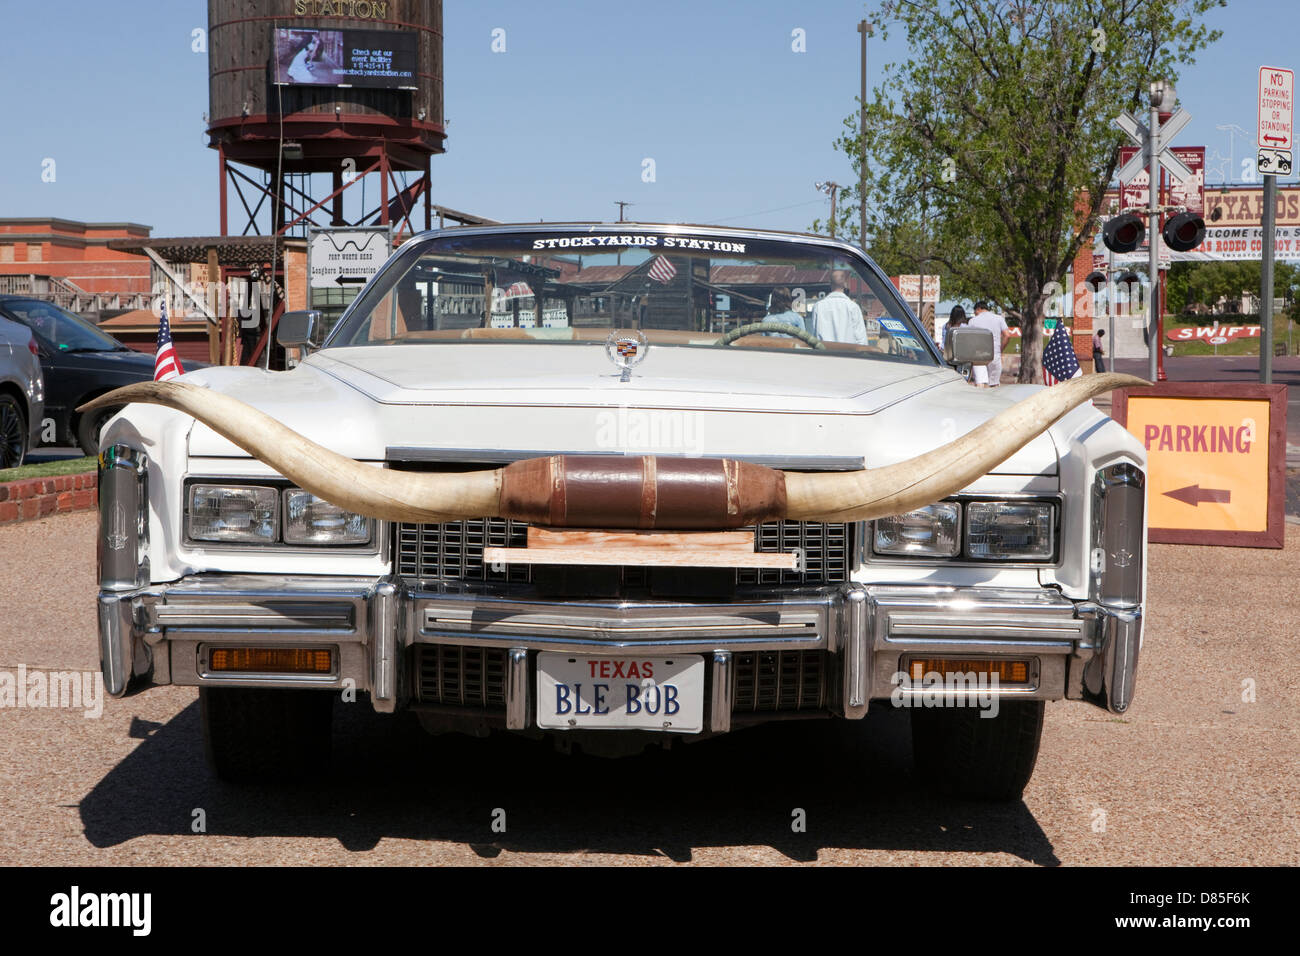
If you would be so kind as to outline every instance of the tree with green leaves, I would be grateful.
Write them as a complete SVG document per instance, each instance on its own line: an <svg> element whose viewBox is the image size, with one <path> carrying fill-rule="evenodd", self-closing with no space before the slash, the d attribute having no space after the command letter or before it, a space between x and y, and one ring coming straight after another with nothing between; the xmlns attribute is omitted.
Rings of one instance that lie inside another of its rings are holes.
<svg viewBox="0 0 1300 956"><path fill-rule="evenodd" d="M837 233L856 240L860 204L866 201L869 234L863 244L884 262L915 265L909 271L938 271L949 277L955 293L995 301L1024 316L1020 382L1041 382L1042 322L1068 271L1080 246L1093 241L1105 191L1116 171L1119 146L1126 141L1112 121L1124 109L1144 115L1150 81L1177 80L1179 71L1220 36L1201 22L1205 13L1225 0L890 0L871 18L884 35L901 29L908 42L908 60L885 66L883 83L868 96L866 129L860 132L858 113L845 120L846 132L836 143L859 171L863 158L870 158L866 197L855 185L842 191Z"/></svg>

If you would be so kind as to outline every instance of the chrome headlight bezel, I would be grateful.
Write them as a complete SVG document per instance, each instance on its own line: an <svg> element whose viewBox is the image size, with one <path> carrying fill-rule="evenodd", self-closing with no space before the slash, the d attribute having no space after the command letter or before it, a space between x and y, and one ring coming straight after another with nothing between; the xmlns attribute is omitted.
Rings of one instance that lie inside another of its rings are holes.
<svg viewBox="0 0 1300 956"><path fill-rule="evenodd" d="M194 481L186 485L184 500L184 526L186 538L202 546L221 545L267 546L277 543L280 533L280 516L279 495L274 487L257 484L233 484L221 482ZM226 527L215 526L205 533L197 532L198 524L205 520L215 523L222 522L222 503L248 503L247 509L230 508L224 512ZM214 512L209 515L206 508L199 508L199 499L216 502ZM234 523L241 515L247 518L248 528L241 529Z"/></svg>
<svg viewBox="0 0 1300 956"><path fill-rule="evenodd" d="M914 554L883 552L876 548L876 521L869 522L863 553L863 561L954 566L1025 568L1042 568L1059 567L1062 559L1063 495L1059 493L985 493L950 496L938 504L953 504L960 508L960 546L956 554L948 558L933 554ZM973 555L970 544L970 530L969 510L971 505L999 504L1047 506L1052 510L1049 525L1051 537L1050 555L1042 557L1027 557L1018 554L1006 557L984 557Z"/></svg>
<svg viewBox="0 0 1300 956"><path fill-rule="evenodd" d="M963 533L962 506L955 501L941 501L901 515L878 519L871 523L871 548L873 553L880 556L923 558L953 558L961 553ZM929 549L920 543L913 532L909 536L909 527L924 531L926 524L930 527L937 543ZM897 538L897 544L884 543L891 537ZM950 539L944 539L949 533L947 526L951 527Z"/></svg>
<svg viewBox="0 0 1300 956"><path fill-rule="evenodd" d="M271 552L284 553L358 555L379 553L383 545L385 523L365 517L368 536L366 541L335 544L325 541L303 541L289 540L286 502L290 493L304 490L282 478L260 479L248 476L187 476L182 485L182 537L184 545L197 550L234 551L255 554ZM193 489L199 486L233 489L261 489L274 497L275 527L274 540L216 540L193 536L191 532Z"/></svg>

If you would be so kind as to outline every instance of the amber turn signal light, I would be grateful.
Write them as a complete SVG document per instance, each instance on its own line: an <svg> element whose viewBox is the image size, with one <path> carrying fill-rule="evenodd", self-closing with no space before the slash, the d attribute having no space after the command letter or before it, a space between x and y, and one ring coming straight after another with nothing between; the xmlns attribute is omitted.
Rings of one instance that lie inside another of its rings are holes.
<svg viewBox="0 0 1300 956"><path fill-rule="evenodd" d="M255 648L216 648L209 652L209 670L213 672L242 673L284 673L329 674L333 671L332 651L324 649Z"/></svg>
<svg viewBox="0 0 1300 956"><path fill-rule="evenodd" d="M985 660L930 658L911 659L908 667L910 679L914 682L922 682L927 674L936 673L946 678L948 674L965 675L973 673L977 675L996 676L999 684L1024 684L1028 682L1028 660Z"/></svg>

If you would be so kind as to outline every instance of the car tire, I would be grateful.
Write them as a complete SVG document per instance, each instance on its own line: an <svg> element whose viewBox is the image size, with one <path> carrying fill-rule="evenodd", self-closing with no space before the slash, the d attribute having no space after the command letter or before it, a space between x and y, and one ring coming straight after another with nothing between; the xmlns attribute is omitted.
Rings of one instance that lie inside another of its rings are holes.
<svg viewBox="0 0 1300 956"><path fill-rule="evenodd" d="M310 689L200 687L200 718L205 754L209 766L220 779L232 782L289 781L309 778L324 770L328 762L331 744L333 691Z"/></svg>
<svg viewBox="0 0 1300 956"><path fill-rule="evenodd" d="M86 455L94 457L99 454L99 438L103 425L121 408L119 407L96 409L79 416L76 428L76 436L77 444Z"/></svg>
<svg viewBox="0 0 1300 956"><path fill-rule="evenodd" d="M1040 746L1045 710L1044 701L1015 701L1001 700L995 717L982 716L978 707L918 707L911 711L913 757L918 774L925 783L945 794L977 800L1002 801L1018 800L1032 775Z"/></svg>
<svg viewBox="0 0 1300 956"><path fill-rule="evenodd" d="M9 394L0 394L0 470L19 467L23 463L27 450L27 426L26 417L19 400Z"/></svg>

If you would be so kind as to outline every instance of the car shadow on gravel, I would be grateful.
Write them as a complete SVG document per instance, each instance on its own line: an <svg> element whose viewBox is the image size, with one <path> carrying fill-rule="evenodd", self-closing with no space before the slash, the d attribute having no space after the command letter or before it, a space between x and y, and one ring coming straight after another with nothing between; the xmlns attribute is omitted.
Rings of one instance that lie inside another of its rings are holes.
<svg viewBox="0 0 1300 956"><path fill-rule="evenodd" d="M429 737L411 714L378 715L366 703L336 704L334 752L330 772L311 784L236 787L216 780L203 762L197 701L163 726L135 720L130 733L142 743L99 782L79 805L86 836L95 847L112 847L141 836L192 834L200 818L208 833L244 837L333 837L349 850L364 854L388 838L468 844L483 859L510 853L626 854L689 862L702 847L769 846L794 861L814 863L827 848L1010 854L1049 867L1059 862L1047 837L1023 803L995 804L942 800L921 791L913 775L907 714L874 711L865 722L797 721L766 725L687 745L614 760L557 753L551 743L501 733L482 740L456 735Z"/></svg>

